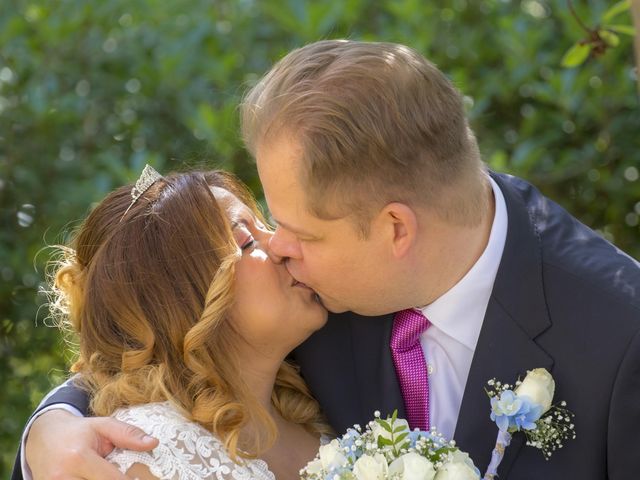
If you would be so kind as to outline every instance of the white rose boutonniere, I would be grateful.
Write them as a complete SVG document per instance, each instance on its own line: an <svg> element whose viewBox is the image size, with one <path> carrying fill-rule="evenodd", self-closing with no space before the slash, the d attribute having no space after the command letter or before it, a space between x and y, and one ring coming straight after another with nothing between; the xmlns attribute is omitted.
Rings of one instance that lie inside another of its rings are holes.
<svg viewBox="0 0 640 480"><path fill-rule="evenodd" d="M547 461L554 451L563 447L563 441L576 438L574 426L572 422L573 414L565 408L567 404L563 401L558 405L552 405L556 382L546 369L538 368L528 372L524 380L516 382L515 389L494 379L489 381L486 390L491 402L491 418L496 424L499 430L494 450L484 480L493 480L497 475L497 469L511 440L512 434L521 430L527 438L527 445L539 448Z"/></svg>

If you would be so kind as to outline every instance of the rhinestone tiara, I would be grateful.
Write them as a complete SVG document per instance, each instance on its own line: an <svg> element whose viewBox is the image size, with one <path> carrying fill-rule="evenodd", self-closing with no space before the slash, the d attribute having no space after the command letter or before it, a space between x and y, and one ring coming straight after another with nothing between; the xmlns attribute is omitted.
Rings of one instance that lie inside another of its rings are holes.
<svg viewBox="0 0 640 480"><path fill-rule="evenodd" d="M154 183L163 178L154 168L147 164L146 164L140 176L131 191L132 201L123 215L122 219L135 203Z"/></svg>

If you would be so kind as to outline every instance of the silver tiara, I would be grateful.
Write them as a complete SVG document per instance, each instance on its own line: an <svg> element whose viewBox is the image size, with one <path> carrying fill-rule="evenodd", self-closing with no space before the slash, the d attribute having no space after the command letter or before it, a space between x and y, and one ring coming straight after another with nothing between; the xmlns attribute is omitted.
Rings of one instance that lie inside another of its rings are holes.
<svg viewBox="0 0 640 480"><path fill-rule="evenodd" d="M154 168L147 164L146 164L140 176L131 191L132 200L122 217L123 219L130 209L135 203L154 183L163 178Z"/></svg>

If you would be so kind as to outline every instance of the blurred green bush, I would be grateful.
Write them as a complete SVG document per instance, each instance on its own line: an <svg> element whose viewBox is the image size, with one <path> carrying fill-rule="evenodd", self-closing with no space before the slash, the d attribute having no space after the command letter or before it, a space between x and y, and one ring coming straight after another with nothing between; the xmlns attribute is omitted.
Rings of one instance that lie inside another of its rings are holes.
<svg viewBox="0 0 640 480"><path fill-rule="evenodd" d="M163 172L190 165L214 166L234 171L261 195L255 170L238 136L237 104L244 90L290 49L318 39L343 37L405 43L435 61L465 93L470 116L486 161L496 170L514 173L534 182L549 196L636 258L640 257L640 120L630 37L622 38L619 46L573 70L559 67L563 54L582 34L563 1L511 0L339 0L320 2L296 0L102 0L4 0L0 6L0 386L0 476L7 477L23 424L41 397L64 377L68 355L56 329L48 328L44 298L38 294L48 256L42 247L61 242L94 203L115 187L135 179L147 161ZM584 20L599 19L608 2L593 0L577 6Z"/></svg>

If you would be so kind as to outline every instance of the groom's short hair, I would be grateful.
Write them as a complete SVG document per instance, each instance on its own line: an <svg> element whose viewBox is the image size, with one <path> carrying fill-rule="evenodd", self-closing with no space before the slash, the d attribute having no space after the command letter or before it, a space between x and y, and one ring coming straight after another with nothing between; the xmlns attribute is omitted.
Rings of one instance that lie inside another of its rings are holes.
<svg viewBox="0 0 640 480"><path fill-rule="evenodd" d="M281 60L248 92L241 106L242 133L247 147L254 156L259 145L268 148L269 141L287 136L295 140L302 149L301 175L309 210L318 217L328 219L354 215L365 237L372 213L391 201L432 208L444 218L454 223L474 225L482 218L487 181L476 140L468 125L462 96L445 75L416 51L399 44L333 40L317 42L292 51Z"/></svg>

